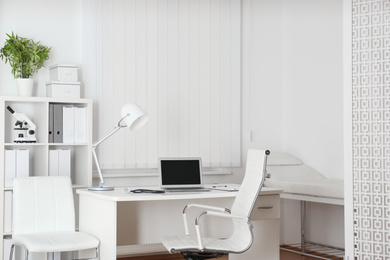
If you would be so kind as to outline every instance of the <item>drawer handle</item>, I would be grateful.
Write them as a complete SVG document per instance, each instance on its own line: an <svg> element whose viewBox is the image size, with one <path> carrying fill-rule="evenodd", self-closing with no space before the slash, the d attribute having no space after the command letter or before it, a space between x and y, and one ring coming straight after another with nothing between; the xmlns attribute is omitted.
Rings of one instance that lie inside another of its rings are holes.
<svg viewBox="0 0 390 260"><path fill-rule="evenodd" d="M260 206L256 209L271 209L274 207L272 206Z"/></svg>

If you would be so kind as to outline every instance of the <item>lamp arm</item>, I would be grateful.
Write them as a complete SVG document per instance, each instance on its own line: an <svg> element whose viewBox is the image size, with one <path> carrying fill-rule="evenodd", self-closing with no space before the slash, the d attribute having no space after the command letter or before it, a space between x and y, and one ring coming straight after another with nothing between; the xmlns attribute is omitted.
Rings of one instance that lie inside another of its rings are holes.
<svg viewBox="0 0 390 260"><path fill-rule="evenodd" d="M119 125L114 128L114 129L105 136L99 140L92 144L92 152L94 159L98 172L100 180L100 182L99 186L102 187L104 183L104 181L101 170L100 166L96 153L96 149L98 145L99 145L122 128L127 127L124 125Z"/></svg>

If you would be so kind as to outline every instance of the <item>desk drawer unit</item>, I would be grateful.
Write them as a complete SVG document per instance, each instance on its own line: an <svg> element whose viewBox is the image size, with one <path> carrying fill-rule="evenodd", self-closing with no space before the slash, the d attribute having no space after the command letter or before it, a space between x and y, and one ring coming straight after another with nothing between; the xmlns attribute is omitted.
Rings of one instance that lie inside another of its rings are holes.
<svg viewBox="0 0 390 260"><path fill-rule="evenodd" d="M262 195L264 196L259 196L259 198L257 199L252 211L250 218L251 221L260 220L275 219L275 218L279 219L280 217L280 200L279 195Z"/></svg>

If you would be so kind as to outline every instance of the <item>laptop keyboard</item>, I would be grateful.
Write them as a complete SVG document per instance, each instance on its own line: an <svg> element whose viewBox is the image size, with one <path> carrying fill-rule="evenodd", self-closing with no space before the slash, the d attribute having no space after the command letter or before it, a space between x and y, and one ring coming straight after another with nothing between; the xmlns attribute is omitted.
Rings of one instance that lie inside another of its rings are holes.
<svg viewBox="0 0 390 260"><path fill-rule="evenodd" d="M201 188L187 188L185 189L166 189L166 192L209 192L210 190L211 189Z"/></svg>

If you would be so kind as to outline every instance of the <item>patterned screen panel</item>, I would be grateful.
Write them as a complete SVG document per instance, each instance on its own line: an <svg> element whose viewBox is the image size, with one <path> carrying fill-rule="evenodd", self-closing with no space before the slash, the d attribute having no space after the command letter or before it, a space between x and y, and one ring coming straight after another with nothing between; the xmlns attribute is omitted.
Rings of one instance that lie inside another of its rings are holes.
<svg viewBox="0 0 390 260"><path fill-rule="evenodd" d="M354 253L355 259L390 259L390 0L371 1L367 0L352 0L352 35L353 111L353 168L354 232Z"/></svg>

